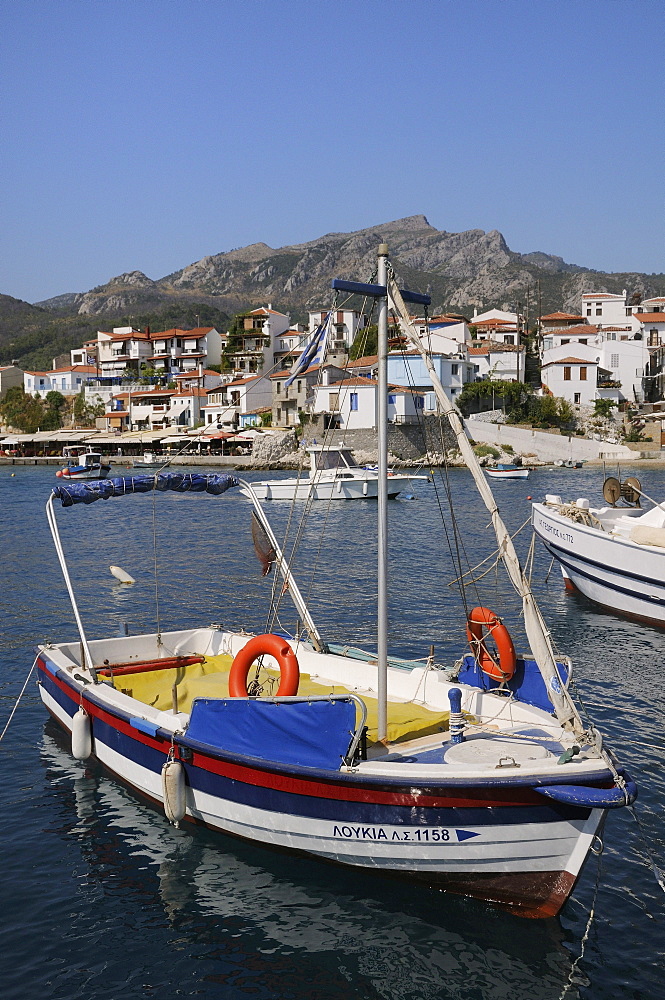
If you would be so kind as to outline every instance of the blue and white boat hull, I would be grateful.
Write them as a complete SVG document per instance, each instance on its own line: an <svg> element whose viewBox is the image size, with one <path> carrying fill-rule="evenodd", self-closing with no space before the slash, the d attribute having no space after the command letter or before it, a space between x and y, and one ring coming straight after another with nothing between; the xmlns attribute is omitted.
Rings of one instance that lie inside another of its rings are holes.
<svg viewBox="0 0 665 1000"><path fill-rule="evenodd" d="M534 530L544 543L547 550L558 562L568 589L575 589L598 605L622 615L659 626L665 626L665 548L637 543L628 538L593 526L575 522L547 504L535 503L532 510L532 521Z"/></svg>

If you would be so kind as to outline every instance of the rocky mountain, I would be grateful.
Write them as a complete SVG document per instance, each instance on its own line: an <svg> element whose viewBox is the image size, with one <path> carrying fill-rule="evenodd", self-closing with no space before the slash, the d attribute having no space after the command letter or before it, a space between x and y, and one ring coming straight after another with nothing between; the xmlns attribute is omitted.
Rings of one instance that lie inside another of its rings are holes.
<svg viewBox="0 0 665 1000"><path fill-rule="evenodd" d="M477 230L455 233L435 229L421 214L350 233L331 233L309 242L273 249L263 242L206 257L156 281L139 271L126 272L88 292L62 295L36 304L49 311L93 317L127 317L182 301L205 303L229 313L269 302L296 318L304 318L307 310L330 302L330 281L333 276L369 279L374 269L377 244L387 241L394 266L405 285L432 294L434 311L450 310L470 315L491 307L514 308L519 301L523 306L529 293L532 315L536 315L539 295L543 312L559 309L579 310L582 291L637 292L643 296L665 293L665 275L609 274L566 263L562 258L542 252L521 254L509 249L501 232Z"/></svg>

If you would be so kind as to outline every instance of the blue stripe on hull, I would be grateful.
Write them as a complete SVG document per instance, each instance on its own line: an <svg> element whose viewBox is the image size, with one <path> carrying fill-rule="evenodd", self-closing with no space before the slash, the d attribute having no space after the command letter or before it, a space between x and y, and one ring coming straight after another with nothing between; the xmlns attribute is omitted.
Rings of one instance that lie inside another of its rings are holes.
<svg viewBox="0 0 665 1000"><path fill-rule="evenodd" d="M415 807L334 799L334 786L331 785L331 798L291 793L240 781L184 763L188 785L196 791L203 792L220 800L220 815L224 814L224 802L235 803L272 812L314 819L321 819L368 824L399 825L431 824L445 826L502 826L587 819L590 810L549 801L542 805L474 807ZM93 722L94 737L125 758L156 773L160 773L166 754L130 738L96 717Z"/></svg>
<svg viewBox="0 0 665 1000"><path fill-rule="evenodd" d="M665 598L659 598L641 593L636 593L634 589L627 589L606 580L599 578L597 574L593 574L582 569L563 556L571 557L569 551L562 549L543 539L546 547L550 553L556 558L569 574L578 574L594 583L618 594L624 595L643 602L665 608ZM658 586L662 587L662 582L658 582L645 577L640 577L635 574L624 572L612 567L612 571L622 579L632 578L640 581L647 585ZM607 571L607 566L576 553L572 557L590 566L598 567Z"/></svg>

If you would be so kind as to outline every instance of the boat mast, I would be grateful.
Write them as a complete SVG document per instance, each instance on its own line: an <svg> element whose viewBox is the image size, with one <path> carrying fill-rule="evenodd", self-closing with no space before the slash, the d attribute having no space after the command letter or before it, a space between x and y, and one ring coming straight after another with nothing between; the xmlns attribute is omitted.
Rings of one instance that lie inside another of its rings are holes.
<svg viewBox="0 0 665 1000"><path fill-rule="evenodd" d="M387 559L388 555L387 530L387 412L388 401L387 368L388 338L387 334L388 302L387 295L378 298L378 401L377 410L378 444L378 574L377 601L377 658L378 680L377 692L378 710L377 714L378 740L382 741L387 738L387 621L388 617L387 594ZM377 283L382 286L387 286L387 267L388 245L382 242L378 249L378 268Z"/></svg>
<svg viewBox="0 0 665 1000"><path fill-rule="evenodd" d="M447 417L457 440L458 448L474 480L487 509L490 513L500 553L512 584L522 600L525 629L532 653L539 668L559 721L563 726L582 732L583 726L576 708L559 672L550 635L531 589L530 581L524 575L511 537L501 517L494 497L466 434L461 416L443 387L437 374L429 351L425 348L405 306L404 299L394 279L390 277L388 284L388 293L398 315L407 338L420 354L427 367L440 408Z"/></svg>

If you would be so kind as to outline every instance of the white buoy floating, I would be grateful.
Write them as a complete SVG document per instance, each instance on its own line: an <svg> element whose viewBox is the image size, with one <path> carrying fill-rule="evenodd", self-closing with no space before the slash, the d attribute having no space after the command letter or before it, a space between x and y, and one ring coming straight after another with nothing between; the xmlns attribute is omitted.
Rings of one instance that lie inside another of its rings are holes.
<svg viewBox="0 0 665 1000"><path fill-rule="evenodd" d="M169 756L162 768L161 774L164 805L164 811L167 819L177 828L185 815L186 805L185 772L183 765L178 761Z"/></svg>
<svg viewBox="0 0 665 1000"><path fill-rule="evenodd" d="M91 755L92 749L92 743L90 718L87 712L81 706L72 718L72 735L71 740L72 754L76 759L85 760Z"/></svg>
<svg viewBox="0 0 665 1000"><path fill-rule="evenodd" d="M109 568L112 575L121 583L130 585L136 582L134 578L120 567L112 565Z"/></svg>

